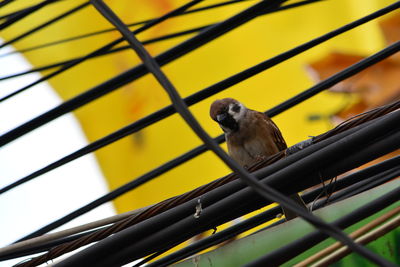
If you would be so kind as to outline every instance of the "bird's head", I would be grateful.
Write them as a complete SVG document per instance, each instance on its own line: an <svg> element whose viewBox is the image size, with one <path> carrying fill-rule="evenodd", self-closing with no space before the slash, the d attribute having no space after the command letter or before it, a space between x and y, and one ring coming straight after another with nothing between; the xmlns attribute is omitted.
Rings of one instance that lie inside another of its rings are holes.
<svg viewBox="0 0 400 267"><path fill-rule="evenodd" d="M237 131L239 129L240 121L243 117L245 113L246 109L244 105L238 101L234 99L230 98L226 98L214 101L210 108L210 117L220 125L224 132L228 133Z"/></svg>

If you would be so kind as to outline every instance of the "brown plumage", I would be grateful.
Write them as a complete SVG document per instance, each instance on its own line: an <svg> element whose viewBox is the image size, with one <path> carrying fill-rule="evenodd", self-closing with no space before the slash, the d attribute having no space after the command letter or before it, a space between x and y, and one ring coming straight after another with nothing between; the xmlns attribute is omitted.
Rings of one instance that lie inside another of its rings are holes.
<svg viewBox="0 0 400 267"><path fill-rule="evenodd" d="M286 143L279 129L271 119L263 113L246 108L243 104L236 100L231 98L226 98L221 100L217 100L211 105L210 112L211 118L217 122L225 133L229 153L231 157L241 165L246 168L269 156L277 153L287 148ZM306 209L304 202L298 194L289 196L300 205ZM282 207L286 218L289 220L297 216L296 214Z"/></svg>

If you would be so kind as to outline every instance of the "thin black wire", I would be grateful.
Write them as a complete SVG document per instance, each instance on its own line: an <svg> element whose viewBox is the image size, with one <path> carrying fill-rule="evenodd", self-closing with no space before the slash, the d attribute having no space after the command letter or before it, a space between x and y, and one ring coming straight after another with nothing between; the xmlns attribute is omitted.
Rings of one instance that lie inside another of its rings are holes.
<svg viewBox="0 0 400 267"><path fill-rule="evenodd" d="M126 84L147 74L147 71L143 64L141 64L121 74L69 100L33 119L0 136L0 147L23 135L49 122L54 119L86 104ZM232 30L258 16L260 11L255 9L257 4L241 12L214 26L206 29L197 35L185 41L161 54L156 57L160 64L164 65L186 54Z"/></svg>
<svg viewBox="0 0 400 267"><path fill-rule="evenodd" d="M53 69L70 63L78 60L83 57L76 57L71 59L60 61L55 63L49 64L43 66L37 67L24 71L12 74L6 76L0 77L0 81L1 81L21 76L28 74L45 70ZM210 24L204 26L196 27L186 30L180 31L173 33L162 35L158 37L153 38L142 41L145 45L174 38L174 37L178 37L197 32L202 30L215 24ZM90 59L107 55L110 55L114 53L123 51L128 49L128 46L122 46L120 47L114 48L96 55L89 58ZM0 54L0 59L2 56Z"/></svg>
<svg viewBox="0 0 400 267"><path fill-rule="evenodd" d="M1 77L0 76L0 81L14 78L28 74L45 70L47 70L66 65L80 61L83 57L76 57L76 58L65 60L39 67L33 68L29 70L16 73ZM215 24L210 24L203 26L197 27L186 30L164 35L142 41L143 44L145 45L174 38L183 36L189 34L198 32ZM97 53L85 59L85 60L107 55L126 50L130 47L128 46L123 46L115 48L105 51L100 52L102 53ZM0 103L34 86L30 84L26 86L13 92L0 99ZM62 69L62 72L57 73L57 75L61 73L68 69ZM46 75L47 79L51 78Z"/></svg>
<svg viewBox="0 0 400 267"><path fill-rule="evenodd" d="M116 31L116 28L110 28L101 30L89 33L71 37L63 39L42 44L34 46L13 51L0 55L0 58L11 55L17 53L24 53L32 51L43 48L45 48L60 44L85 38L90 37L109 32ZM250 1L248 0L231 0L223 2L189 10L186 11L180 14L176 14L174 17L190 14L211 9L221 7L232 4L241 3L239 2ZM126 25L130 27L142 25L156 19L154 17L153 19L149 19L141 21L130 23ZM323 1L321 0L315 0L318 1ZM60 0L55 0L58 1Z"/></svg>
<svg viewBox="0 0 400 267"><path fill-rule="evenodd" d="M400 2L398 2L335 30L276 56L230 77L220 82L202 90L184 99L188 105L192 105L227 88L255 75L311 48L338 35L359 25L396 9L400 7ZM24 177L0 190L1 194L15 187L80 157L103 147L128 135L138 131L175 113L174 108L170 105L113 133L94 142L56 161L35 172ZM272 109L266 114L271 117L282 112L295 103L303 101L321 91L344 79L341 75L358 72L373 64L377 60L381 60L396 52L385 49L363 60L338 73L330 78L310 88L291 100L286 101ZM218 143L223 142L224 138L222 134L216 140ZM203 152L207 150L203 149Z"/></svg>
<svg viewBox="0 0 400 267"><path fill-rule="evenodd" d="M28 11L37 6L40 8L41 5L43 5L43 2L29 6L19 9L21 10L14 11L0 15L0 20L2 20L6 22L10 19L14 18L19 15L25 13L30 12ZM3 3L6 5L10 3L9 1L4 1L0 2L0 7L2 7ZM3 26L4 23L1 23L0 25ZM27 15L29 15L28 13Z"/></svg>
<svg viewBox="0 0 400 267"><path fill-rule="evenodd" d="M37 26L30 30L21 34L14 38L8 41L7 41L0 45L0 49L8 45L13 44L16 42L21 40L26 37L60 20L88 6L90 2L86 2L77 6L50 20L38 26ZM50 0L53 1L55 0Z"/></svg>
<svg viewBox="0 0 400 267"><path fill-rule="evenodd" d="M395 178L399 177L400 173L400 169L398 168L395 168L388 170L370 178L370 179L363 181L360 182L351 186L332 196L332 197L329 202L336 202L348 198L366 191L372 188L374 188Z"/></svg>
<svg viewBox="0 0 400 267"><path fill-rule="evenodd" d="M161 70L160 66L150 55L141 44L123 23L113 12L109 7L100 0L91 0L91 2L101 14L109 20L121 33L132 47L151 73L164 88L168 94L176 110L197 135L204 143L211 150L230 168L239 175L239 177L255 191L268 200L272 199L296 213L302 218L316 227L321 231L333 237L357 253L373 262L382 266L396 266L383 258L373 253L362 246L356 243L337 227L329 224L302 209L301 207L288 197L274 189L258 181L257 178L242 167L226 154L218 145L203 129L191 113L185 103L169 80ZM280 5L283 1L278 0L269 2L270 8L276 5Z"/></svg>
<svg viewBox="0 0 400 267"><path fill-rule="evenodd" d="M36 254L43 252L45 252L58 245L73 241L79 238L90 234L102 228L96 228L98 229L91 230L84 232L61 238L40 244L33 247L31 247L27 249L22 249L11 253L5 254L1 254L0 252L0 262L3 261L18 258L25 256Z"/></svg>
<svg viewBox="0 0 400 267"><path fill-rule="evenodd" d="M5 6L13 1L14 0L2 0L4 1L0 2L0 8Z"/></svg>
<svg viewBox="0 0 400 267"><path fill-rule="evenodd" d="M51 223L17 241L25 240L45 233L93 209L98 206L107 202L135 188L148 181L197 156L208 150L202 145L160 166L132 181L93 201L73 212ZM86 152L82 149L71 154L56 162L51 164L40 170L26 177L19 180L7 188L4 188L2 193L18 185L17 183L23 183L57 167L65 161L68 162L72 160L80 154ZM337 83L343 80L342 73L347 74L354 66L354 65L334 75L336 79L327 79L307 90L308 91L321 91L320 88L327 88L326 83L331 83L334 81ZM280 113L287 109L289 105L281 104L279 109L274 108L267 112L267 115L271 116L271 117ZM383 50L364 60L371 63L371 57L377 56L382 59L390 55L386 54L388 47ZM221 144L224 140L224 136L220 135L214 140ZM96 146L100 146L103 144L96 142L89 145L92 149L96 150ZM117 139L109 139L110 143ZM142 126L147 126L149 122L147 122ZM173 108L170 106L171 112L173 112ZM115 134L112 138L118 138ZM275 114L270 113L273 109ZM358 67L359 68L360 64L356 63ZM386 52L384 53L380 53L385 50ZM400 47L398 43L396 47Z"/></svg>
<svg viewBox="0 0 400 267"><path fill-rule="evenodd" d="M133 265L132 267L138 267L143 265L144 264L145 264L155 258L163 254L169 250L171 248L168 248L161 250L145 258L139 262ZM175 246L180 244L174 244Z"/></svg>
<svg viewBox="0 0 400 267"><path fill-rule="evenodd" d="M17 12L6 17L6 21L5 22L0 24L0 30L3 30L8 27L26 17L35 12L48 5L55 2L59 0L45 0L37 4L24 9ZM5 1L1 3L0 2L0 7L4 6L12 1Z"/></svg>
<svg viewBox="0 0 400 267"><path fill-rule="evenodd" d="M10 17L17 15L19 13L24 11L25 10L30 8L31 7L26 7L20 10L15 11L1 15L0 16L0 20L4 20ZM1 6L1 1L0 3L0 8Z"/></svg>

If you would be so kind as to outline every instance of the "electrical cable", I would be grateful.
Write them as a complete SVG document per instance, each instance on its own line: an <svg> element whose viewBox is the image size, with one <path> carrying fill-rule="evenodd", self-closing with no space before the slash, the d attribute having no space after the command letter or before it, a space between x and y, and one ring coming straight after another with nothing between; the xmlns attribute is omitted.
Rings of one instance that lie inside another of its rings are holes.
<svg viewBox="0 0 400 267"><path fill-rule="evenodd" d="M7 41L0 45L0 49L6 46L13 44L18 41L19 41L28 36L62 19L63 19L68 16L73 14L78 11L88 6L89 2L87 1L67 11L62 14L57 16L50 20L23 33ZM55 0L46 0L43 2L52 2Z"/></svg>
<svg viewBox="0 0 400 267"><path fill-rule="evenodd" d="M77 57L75 58L61 61L43 66L38 67L25 71L8 75L6 76L0 77L0 81L18 77L35 72L51 69L58 67L75 63L81 60L83 57ZM151 44L161 41L168 40L176 37L180 37L189 34L198 32L210 26L215 25L213 24L207 25L190 29L169 34L164 35L157 37L141 41L144 45ZM119 52L129 49L129 46L120 46L120 47L109 49L111 50L104 51L100 53L93 54L91 57L88 57L84 60L95 58L95 57L108 55ZM13 92L7 95L0 98L0 102L2 102L32 87L33 86L27 85L26 88L24 87ZM49 79L46 74L47 79ZM67 69L63 69L63 71ZM60 74L61 72L57 73Z"/></svg>
<svg viewBox="0 0 400 267"><path fill-rule="evenodd" d="M329 200L332 202L342 201L342 200L353 196L369 190L389 181L399 177L400 173L400 168L394 168L396 169L391 169L383 172L368 179L364 181L362 181L349 187L334 195L332 199Z"/></svg>
<svg viewBox="0 0 400 267"><path fill-rule="evenodd" d="M29 7L22 10L20 10L16 13L10 15L6 17L6 21L0 24L0 30L3 30L13 24L28 16L46 6L50 4L55 2L59 0L45 0L35 5ZM4 6L12 1L4 1L0 3L0 7Z"/></svg>
<svg viewBox="0 0 400 267"><path fill-rule="evenodd" d="M2 0L4 1L0 2L0 8L5 6L13 1L14 0Z"/></svg>

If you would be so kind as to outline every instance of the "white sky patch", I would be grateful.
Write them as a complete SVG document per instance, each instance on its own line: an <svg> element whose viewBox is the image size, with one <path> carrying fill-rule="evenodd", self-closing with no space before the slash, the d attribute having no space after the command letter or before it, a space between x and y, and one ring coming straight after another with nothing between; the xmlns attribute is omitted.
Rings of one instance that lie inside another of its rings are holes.
<svg viewBox="0 0 400 267"><path fill-rule="evenodd" d="M92 201L108 192L104 178L93 155L87 155L81 158L41 176L1 195L0 196L0 248L22 237ZM65 156L86 145L87 141L74 115L67 114L0 148L0 184L1 188ZM47 83L42 83L12 98L0 103L0 135L60 104L62 101ZM33 68L19 54L0 58L0 77L26 70ZM105 204L58 229L63 229L110 216L115 214L112 204ZM0 98L40 78L39 74L31 74L0 82ZM0 262L0 266L9 266L23 259ZM1 54L13 51L8 47L2 49Z"/></svg>

